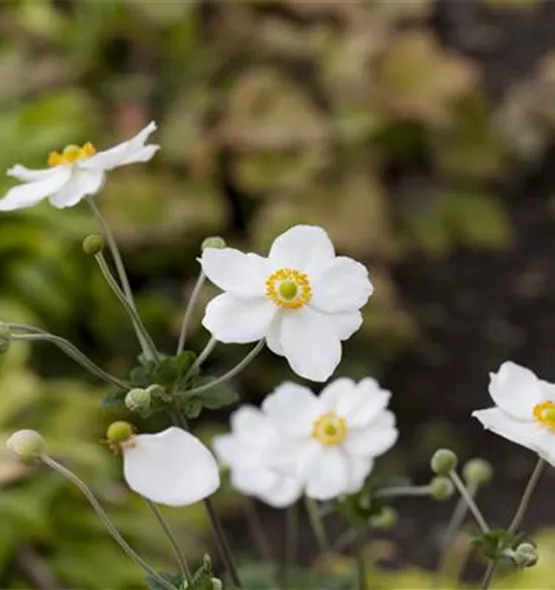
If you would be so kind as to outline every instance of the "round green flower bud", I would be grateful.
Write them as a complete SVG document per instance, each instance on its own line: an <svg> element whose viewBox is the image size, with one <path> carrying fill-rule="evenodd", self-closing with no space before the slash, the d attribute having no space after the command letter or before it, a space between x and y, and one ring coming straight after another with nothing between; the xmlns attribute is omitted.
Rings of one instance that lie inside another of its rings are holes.
<svg viewBox="0 0 555 590"><path fill-rule="evenodd" d="M447 475L457 467L458 459L454 452L448 449L440 449L435 452L430 461L430 465L433 472L438 475Z"/></svg>
<svg viewBox="0 0 555 590"><path fill-rule="evenodd" d="M150 409L151 403L151 395L147 390L140 388L136 388L129 391L128 392L125 397L125 404L128 409L133 412L141 412L146 411Z"/></svg>
<svg viewBox="0 0 555 590"><path fill-rule="evenodd" d="M107 441L110 443L122 443L127 441L133 436L134 432L133 426L127 422L123 421L116 421L111 424L108 428L106 434Z"/></svg>
<svg viewBox="0 0 555 590"><path fill-rule="evenodd" d="M0 354L7 352L10 346L12 338L12 333L6 324L0 322Z"/></svg>
<svg viewBox="0 0 555 590"><path fill-rule="evenodd" d="M462 471L464 479L468 484L472 484L476 486L484 485L490 482L493 476L493 469L490 463L480 458L475 458L468 461L464 466Z"/></svg>
<svg viewBox="0 0 555 590"><path fill-rule="evenodd" d="M221 580L217 578L214 577L210 579L211 587L212 585L212 590L222 590L223 588L223 584Z"/></svg>
<svg viewBox="0 0 555 590"><path fill-rule="evenodd" d="M438 476L433 479L430 483L430 495L436 500L440 501L444 501L452 497L455 491L454 485L451 480L446 477Z"/></svg>
<svg viewBox="0 0 555 590"><path fill-rule="evenodd" d="M203 568L207 571L211 571L212 569L212 562L211 558L209 554L204 554L203 559Z"/></svg>
<svg viewBox="0 0 555 590"><path fill-rule="evenodd" d="M372 516L369 520L369 525L376 528L385 529L391 529L396 525L398 520L397 513L394 509L388 506L384 506L379 514Z"/></svg>
<svg viewBox="0 0 555 590"><path fill-rule="evenodd" d="M105 240L103 236L99 234L92 234L85 237L82 246L84 252L88 255L95 255L99 253L104 249L105 245Z"/></svg>
<svg viewBox="0 0 555 590"><path fill-rule="evenodd" d="M40 457L46 451L46 443L42 436L35 430L25 429L16 432L10 436L6 443L7 448L20 459L25 462L32 462Z"/></svg>
<svg viewBox="0 0 555 590"><path fill-rule="evenodd" d="M530 543L522 543L518 545L514 552L513 558L516 564L520 567L531 567L535 565L538 561L539 557L537 553L536 548Z"/></svg>
<svg viewBox="0 0 555 590"><path fill-rule="evenodd" d="M209 248L222 249L227 247L226 241L222 237L218 236L211 236L213 237L208 237L202 242L201 249L203 250Z"/></svg>

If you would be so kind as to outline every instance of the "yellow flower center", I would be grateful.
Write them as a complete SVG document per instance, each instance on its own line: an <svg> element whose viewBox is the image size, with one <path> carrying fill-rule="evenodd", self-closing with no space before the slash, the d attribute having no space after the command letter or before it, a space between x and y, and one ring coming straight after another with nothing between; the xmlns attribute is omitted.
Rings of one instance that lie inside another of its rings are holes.
<svg viewBox="0 0 555 590"><path fill-rule="evenodd" d="M534 407L533 412L534 419L551 430L555 431L555 403L550 401L546 401L538 404Z"/></svg>
<svg viewBox="0 0 555 590"><path fill-rule="evenodd" d="M64 164L69 164L79 160L85 160L95 154L96 150L92 143L88 142L83 145L84 146L70 145L66 146L62 152L51 152L48 157L48 165L52 167Z"/></svg>
<svg viewBox="0 0 555 590"><path fill-rule="evenodd" d="M298 309L310 302L312 295L311 285L306 274L295 269L283 268L271 274L265 281L266 287L266 295L272 299L276 305L290 309Z"/></svg>
<svg viewBox="0 0 555 590"><path fill-rule="evenodd" d="M325 445L330 446L340 445L346 437L347 433L347 427L346 420L333 412L329 412L321 416L313 422L313 426L312 437Z"/></svg>

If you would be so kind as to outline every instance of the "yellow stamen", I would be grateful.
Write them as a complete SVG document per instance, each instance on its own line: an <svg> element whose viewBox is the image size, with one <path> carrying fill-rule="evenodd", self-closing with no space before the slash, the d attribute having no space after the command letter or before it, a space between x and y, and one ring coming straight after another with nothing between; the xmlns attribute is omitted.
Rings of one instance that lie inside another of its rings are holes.
<svg viewBox="0 0 555 590"><path fill-rule="evenodd" d="M340 445L343 442L347 435L347 427L346 420L333 412L329 412L321 416L313 422L313 426L312 437L325 445L330 446Z"/></svg>
<svg viewBox="0 0 555 590"><path fill-rule="evenodd" d="M265 281L266 287L266 295L272 299L276 305L290 309L298 309L311 301L312 297L312 292L310 283L306 274L295 269L283 268L271 274Z"/></svg>
<svg viewBox="0 0 555 590"><path fill-rule="evenodd" d="M555 431L555 403L550 401L546 401L538 404L534 407L533 412L534 419L551 430Z"/></svg>
<svg viewBox="0 0 555 590"><path fill-rule="evenodd" d="M92 143L88 142L83 145L84 146L70 145L66 146L62 152L51 152L48 157L48 165L52 167L64 164L69 164L79 160L80 161L88 159L97 152Z"/></svg>

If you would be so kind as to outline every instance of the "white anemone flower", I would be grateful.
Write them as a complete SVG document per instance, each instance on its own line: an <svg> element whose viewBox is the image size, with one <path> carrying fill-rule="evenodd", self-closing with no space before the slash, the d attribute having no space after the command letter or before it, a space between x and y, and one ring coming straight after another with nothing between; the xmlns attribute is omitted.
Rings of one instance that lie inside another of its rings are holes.
<svg viewBox="0 0 555 590"><path fill-rule="evenodd" d="M134 435L120 445L123 454L124 468L124 476L130 488L144 497L154 502L170 506L186 506L204 499L213 494L220 486L219 468L216 460L209 449L195 436L177 427L171 427L159 433Z"/></svg>
<svg viewBox="0 0 555 590"><path fill-rule="evenodd" d="M495 405L491 408L475 411L472 415L480 421L485 428L509 440L534 451L555 466L555 385L540 379L530 370L511 362L504 362L498 372L490 374L489 392Z"/></svg>
<svg viewBox="0 0 555 590"><path fill-rule="evenodd" d="M358 383L346 378L339 378L324 388L320 396L316 396L310 389L288 382L282 384L264 400L262 408L279 433L274 446L268 449L269 463L274 469L282 471L302 480L306 496L319 500L326 500L359 491L373 468L375 458L389 450L395 443L398 437L395 416L387 407L391 393L381 388L374 379L366 378Z"/></svg>
<svg viewBox="0 0 555 590"><path fill-rule="evenodd" d="M240 408L231 415L231 433L215 437L212 446L221 464L230 470L232 487L245 495L255 497L275 508L283 508L296 502L302 493L302 487L298 478L277 472L271 469L267 462L266 453L268 446L272 444L277 432L271 421L257 408L248 405Z"/></svg>
<svg viewBox="0 0 555 590"><path fill-rule="evenodd" d="M273 352L286 358L292 368L299 376L315 381L326 381L331 375L341 360L341 341L348 339L362 325L362 316L359 310L365 305L373 290L366 267L350 258L335 255L334 247L327 233L320 227L299 225L289 229L274 241L267 258L252 253L246 254L231 248L205 248L201 260L203 271L212 282L225 292L212 300L206 308L203 324L217 340L226 343L250 343L265 338L268 346Z"/></svg>
<svg viewBox="0 0 555 590"><path fill-rule="evenodd" d="M89 141L81 146L69 145L61 152L51 152L48 158L48 168L33 170L18 164L9 169L6 174L24 183L10 189L0 201L0 211L9 211L31 207L47 197L53 206L60 209L74 206L86 196L96 194L104 183L106 171L129 164L149 161L160 147L156 145L145 145L146 140L157 128L155 123L151 122L133 138L104 151L97 152L94 146Z"/></svg>

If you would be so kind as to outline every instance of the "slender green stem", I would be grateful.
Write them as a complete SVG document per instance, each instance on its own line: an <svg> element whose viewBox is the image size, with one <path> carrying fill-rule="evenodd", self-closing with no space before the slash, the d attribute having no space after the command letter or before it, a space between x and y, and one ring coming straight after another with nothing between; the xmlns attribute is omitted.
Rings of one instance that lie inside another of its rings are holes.
<svg viewBox="0 0 555 590"><path fill-rule="evenodd" d="M94 198L91 195L87 200L95 216L101 227L109 247L120 281L124 293L130 305L134 308L136 308L133 294L116 240L108 224L102 215Z"/></svg>
<svg viewBox="0 0 555 590"><path fill-rule="evenodd" d="M540 457L537 462L535 467L528 481L522 497L516 512L508 528L508 533L516 533L528 507L531 498L546 465L546 461ZM491 583L498 565L498 560L494 559L488 566L481 583L481 590L487 590Z"/></svg>
<svg viewBox="0 0 555 590"><path fill-rule="evenodd" d="M90 488L78 477L68 469L47 455L41 455L41 461L59 474L73 483L84 495L102 521L108 531L125 553L160 584L167 590L177 590L176 587L167 581L153 568L134 551L118 531L115 525L101 505Z"/></svg>
<svg viewBox="0 0 555 590"><path fill-rule="evenodd" d="M331 548L320 513L317 503L312 498L305 497L305 504L313 531L317 540L320 551L326 558L331 554Z"/></svg>
<svg viewBox="0 0 555 590"><path fill-rule="evenodd" d="M450 555L451 549L456 538L458 532L468 512L468 506L465 500L461 497L456 505L446 531L443 546L435 579L434 588L441 588L446 567L447 562ZM479 486L475 484L468 484L468 493L474 498Z"/></svg>
<svg viewBox="0 0 555 590"><path fill-rule="evenodd" d="M286 536L285 559L285 567L286 571L295 567L297 561L299 529L298 507L298 503L294 503L286 509Z"/></svg>
<svg viewBox="0 0 555 590"><path fill-rule="evenodd" d="M265 531L254 502L251 498L245 496L243 504L244 511L252 538L263 561L267 563L273 563L273 558L272 549L268 538Z"/></svg>
<svg viewBox="0 0 555 590"><path fill-rule="evenodd" d="M178 563L183 579L187 581L190 588L193 584L193 579L186 559L181 550L177 539L168 522L167 522L159 508L151 501L145 498L145 501L166 535L171 545Z"/></svg>
<svg viewBox="0 0 555 590"><path fill-rule="evenodd" d="M180 332L177 350L177 356L183 352L186 342L187 332L194 309L201 291L207 278L202 270L196 282L187 305L183 318Z"/></svg>
<svg viewBox="0 0 555 590"><path fill-rule="evenodd" d="M523 518L528 506L533 493L538 483L540 477L546 465L546 461L540 457L529 479L521 500L516 512L510 525L507 532L512 533L516 532Z"/></svg>
<svg viewBox="0 0 555 590"><path fill-rule="evenodd" d="M238 588L243 588L237 569L231 548L227 539L227 536L210 498L207 498L203 501L209 518L220 556L233 583ZM170 413L171 418L175 425L180 427L189 432L190 430L186 417L175 404Z"/></svg>
<svg viewBox="0 0 555 590"><path fill-rule="evenodd" d="M83 353L74 345L69 341L61 337L42 331L38 331L33 333L19 334L12 334L13 340L22 341L42 341L52 343L92 374L106 382L119 388L123 389L127 387L125 382L108 373L98 366Z"/></svg>
<svg viewBox="0 0 555 590"><path fill-rule="evenodd" d="M242 371L259 353L265 345L265 339L261 339L255 346L238 364L225 374L206 384L193 389L176 394L179 397L186 398L216 386L229 380Z"/></svg>
<svg viewBox="0 0 555 590"><path fill-rule="evenodd" d="M189 370L186 376L185 375L185 380L190 376L195 374L201 366L203 362L207 359L215 347L218 341L212 336L197 358Z"/></svg>
<svg viewBox="0 0 555 590"><path fill-rule="evenodd" d="M408 487L401 486L388 488L376 491L373 495L374 498L389 498L407 496L426 496L430 494L430 488L429 484L424 486L420 486Z"/></svg>
<svg viewBox="0 0 555 590"><path fill-rule="evenodd" d="M480 585L480 590L487 590L490 586L497 568L498 560L494 560L489 563L483 578Z"/></svg>
<svg viewBox="0 0 555 590"><path fill-rule="evenodd" d="M129 316L132 322L143 350L144 354L155 359L156 361L160 360L158 352L135 307L129 301L121 289L111 273L102 252L95 254L95 258L102 274L109 286L120 302Z"/></svg>
<svg viewBox="0 0 555 590"><path fill-rule="evenodd" d="M357 529L356 534L355 557L357 569L357 590L366 590L367 586L366 579L367 574L364 556L364 537L361 531Z"/></svg>
<svg viewBox="0 0 555 590"><path fill-rule="evenodd" d="M476 503L458 474L453 470L449 474L455 486L466 503L483 533L487 533L490 529Z"/></svg>

